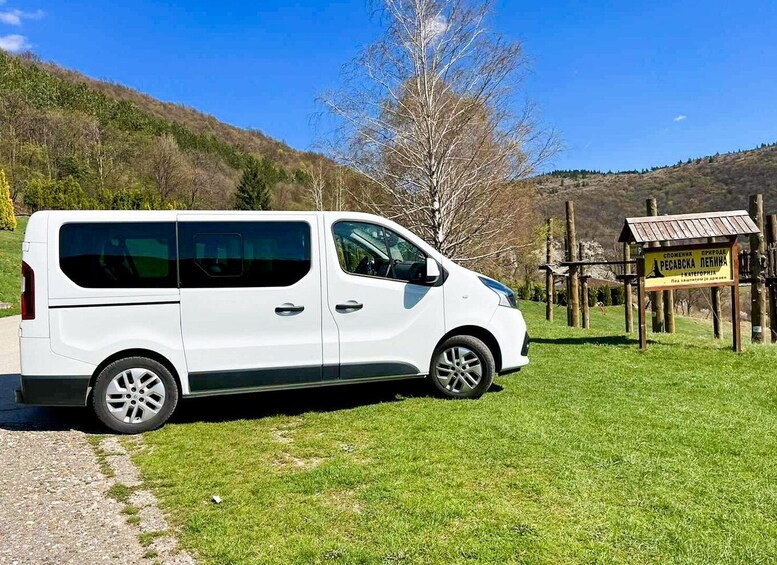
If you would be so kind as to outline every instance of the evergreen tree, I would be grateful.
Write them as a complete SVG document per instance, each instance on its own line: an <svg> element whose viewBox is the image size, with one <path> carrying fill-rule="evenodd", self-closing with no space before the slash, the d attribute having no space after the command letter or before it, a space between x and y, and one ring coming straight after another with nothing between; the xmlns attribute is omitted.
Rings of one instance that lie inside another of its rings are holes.
<svg viewBox="0 0 777 565"><path fill-rule="evenodd" d="M0 168L0 230L8 230L13 231L16 227L16 219L14 213L13 203L11 198L10 185L8 182L4 171Z"/></svg>
<svg viewBox="0 0 777 565"><path fill-rule="evenodd" d="M269 160L264 157L261 161L249 156L242 175L237 187L235 209L240 210L269 210L271 206L271 199L272 189L283 177L283 172L279 169Z"/></svg>

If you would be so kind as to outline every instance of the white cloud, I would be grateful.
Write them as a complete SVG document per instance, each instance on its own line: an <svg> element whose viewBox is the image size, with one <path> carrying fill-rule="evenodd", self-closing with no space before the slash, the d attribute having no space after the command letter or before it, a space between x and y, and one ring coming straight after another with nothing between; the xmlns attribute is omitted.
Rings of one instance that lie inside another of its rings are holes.
<svg viewBox="0 0 777 565"><path fill-rule="evenodd" d="M0 23L4 23L10 25L18 26L22 25L23 20L33 19L39 19L44 16L44 12L41 10L37 10L33 12L26 12L16 9L13 9L0 12Z"/></svg>
<svg viewBox="0 0 777 565"><path fill-rule="evenodd" d="M27 37L21 35L13 34L12 35L0 36L0 49L13 53L16 53L30 49L31 45L27 42Z"/></svg>
<svg viewBox="0 0 777 565"><path fill-rule="evenodd" d="M438 13L438 15L425 21L423 25L422 34L422 40L424 44L426 44L432 41L442 34L446 32L448 27L448 22L444 15Z"/></svg>
<svg viewBox="0 0 777 565"><path fill-rule="evenodd" d="M680 114L673 119L674 122L678 122L683 121L687 119L687 116L685 115Z"/></svg>

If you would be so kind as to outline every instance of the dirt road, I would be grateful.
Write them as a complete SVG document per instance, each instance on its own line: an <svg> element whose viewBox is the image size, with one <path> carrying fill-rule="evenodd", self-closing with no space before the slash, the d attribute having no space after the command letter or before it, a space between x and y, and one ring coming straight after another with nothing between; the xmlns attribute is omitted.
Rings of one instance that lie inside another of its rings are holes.
<svg viewBox="0 0 777 565"><path fill-rule="evenodd" d="M54 410L19 406L14 403L14 391L19 385L18 317L0 318L0 541L0 564L76 563L80 565L91 563L125 563L154 562L142 557L149 551L140 545L137 529L128 523L122 505L106 496L106 491L112 483L101 474L92 448L87 441L87 434L98 431L85 409L62 409Z"/></svg>

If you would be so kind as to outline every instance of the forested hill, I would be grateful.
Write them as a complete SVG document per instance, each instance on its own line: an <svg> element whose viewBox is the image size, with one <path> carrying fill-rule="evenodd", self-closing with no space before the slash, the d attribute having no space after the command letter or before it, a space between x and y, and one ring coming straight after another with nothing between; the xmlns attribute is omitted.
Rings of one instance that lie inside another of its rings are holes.
<svg viewBox="0 0 777 565"><path fill-rule="evenodd" d="M318 154L300 152L257 131L240 129L184 106L164 102L117 84L98 81L28 56L13 56L0 50L0 167L8 174L17 208L56 207L85 207L134 208L159 207L222 208L231 207L235 186L243 168L250 159L260 160L271 184L275 205L284 208L303 207L305 176L300 168L322 158Z"/></svg>
<svg viewBox="0 0 777 565"><path fill-rule="evenodd" d="M597 239L607 250L617 237L625 217L645 215L645 199L652 197L657 198L659 211L663 214L700 212L731 209L747 209L749 195L763 192L766 212L777 212L777 143L755 149L711 156L683 162L670 166L639 172L604 173L591 171L557 171L532 179L536 186L538 211L544 217L563 218L565 200L574 200L578 236L587 239Z"/></svg>

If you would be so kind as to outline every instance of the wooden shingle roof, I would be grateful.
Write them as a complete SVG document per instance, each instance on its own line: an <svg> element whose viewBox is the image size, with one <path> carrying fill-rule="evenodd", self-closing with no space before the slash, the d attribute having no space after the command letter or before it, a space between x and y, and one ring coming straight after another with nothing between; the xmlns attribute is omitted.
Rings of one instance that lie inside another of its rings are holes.
<svg viewBox="0 0 777 565"><path fill-rule="evenodd" d="M758 233L759 229L746 211L742 210L732 211L691 214L639 217L626 219L618 241L628 243L666 242L719 237L733 237Z"/></svg>

